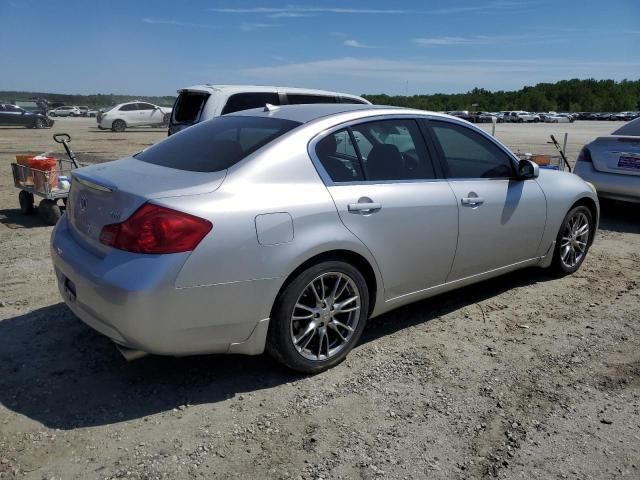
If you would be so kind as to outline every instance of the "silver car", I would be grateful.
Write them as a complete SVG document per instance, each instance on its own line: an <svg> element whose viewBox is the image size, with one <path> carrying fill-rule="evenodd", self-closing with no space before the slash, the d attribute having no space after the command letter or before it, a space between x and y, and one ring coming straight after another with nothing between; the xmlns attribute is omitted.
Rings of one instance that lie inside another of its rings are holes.
<svg viewBox="0 0 640 480"><path fill-rule="evenodd" d="M599 204L593 189L576 175L543 169L526 160L520 161L503 145L471 124L447 115L400 108L336 104L266 107L218 117L185 130L129 158L74 170L67 211L52 234L52 256L61 294L70 309L87 324L112 339L129 359L148 353L176 356L209 353L261 354L265 349L287 366L303 372L319 372L340 362L359 340L367 319L415 301L527 266L552 267L562 275L576 271L584 260L599 222Z"/></svg>
<svg viewBox="0 0 640 480"><path fill-rule="evenodd" d="M598 138L583 148L578 156L575 168L575 173L587 181L595 185L599 196L615 200L640 203L640 117L624 125L608 136Z"/></svg>

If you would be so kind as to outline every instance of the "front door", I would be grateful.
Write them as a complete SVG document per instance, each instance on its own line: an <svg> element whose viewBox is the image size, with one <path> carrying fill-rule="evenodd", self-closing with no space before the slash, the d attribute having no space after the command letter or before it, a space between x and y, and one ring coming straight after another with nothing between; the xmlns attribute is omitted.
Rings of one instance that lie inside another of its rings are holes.
<svg viewBox="0 0 640 480"><path fill-rule="evenodd" d="M458 206L448 183L437 176L416 120L404 118L391 120L363 122L327 135L316 146L316 154L326 173L328 187L343 223L371 251L377 262L383 278L386 301L444 283L453 261L458 233Z"/></svg>
<svg viewBox="0 0 640 480"><path fill-rule="evenodd" d="M428 121L441 156L444 160L450 184L460 208L458 245L454 262L448 281L453 281L532 259L536 256L546 221L546 200L542 191L535 179L525 180L516 179L514 161L502 148L491 139L471 128L458 123L442 121Z"/></svg>

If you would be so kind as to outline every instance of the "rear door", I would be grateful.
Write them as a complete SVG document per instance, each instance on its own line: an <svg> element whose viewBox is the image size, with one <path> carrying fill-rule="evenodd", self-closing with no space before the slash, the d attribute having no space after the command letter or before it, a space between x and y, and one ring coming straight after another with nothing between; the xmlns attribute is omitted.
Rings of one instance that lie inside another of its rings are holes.
<svg viewBox="0 0 640 480"><path fill-rule="evenodd" d="M601 172L636 176L640 176L640 136L635 137L629 136L612 136L610 137L602 137L592 143L589 147L594 168Z"/></svg>
<svg viewBox="0 0 640 480"><path fill-rule="evenodd" d="M146 125L150 125L156 123L161 123L162 119L162 114L154 105L147 103L140 102L136 104L137 112L137 116L140 124Z"/></svg>
<svg viewBox="0 0 640 480"><path fill-rule="evenodd" d="M425 122L434 140L459 208L459 228L458 245L452 269L447 281L452 281L479 274L527 260L535 258L546 223L546 198L535 179L525 180L516 179L514 161L504 150L489 137L471 127L452 122L430 120Z"/></svg>
<svg viewBox="0 0 640 480"><path fill-rule="evenodd" d="M130 103L121 106L118 111L118 116L124 120L128 126L134 126L140 124L140 119L138 118L138 114L137 107L136 103Z"/></svg>
<svg viewBox="0 0 640 480"><path fill-rule="evenodd" d="M449 185L438 175L415 118L398 118L357 123L330 133L312 144L312 155L335 203L341 219L345 226L366 245L375 258L383 277L386 300L403 296L444 283L453 261L458 233L458 206Z"/></svg>

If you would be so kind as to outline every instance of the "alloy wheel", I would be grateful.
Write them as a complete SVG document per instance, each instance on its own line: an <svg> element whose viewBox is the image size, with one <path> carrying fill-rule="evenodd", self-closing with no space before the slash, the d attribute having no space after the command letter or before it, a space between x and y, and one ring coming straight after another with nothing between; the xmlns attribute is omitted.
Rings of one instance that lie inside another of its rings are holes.
<svg viewBox="0 0 640 480"><path fill-rule="evenodd" d="M567 222L561 238L560 253L560 259L564 266L568 268L573 268L581 262L585 254L587 249L590 231L589 221L586 215L582 212L576 212Z"/></svg>
<svg viewBox="0 0 640 480"><path fill-rule="evenodd" d="M316 361L322 361L333 357L349 344L355 332L360 318L361 300L361 295L354 280L344 273L338 272L326 272L313 279L302 291L296 302L291 316L290 329L291 341L300 355L309 360Z"/></svg>

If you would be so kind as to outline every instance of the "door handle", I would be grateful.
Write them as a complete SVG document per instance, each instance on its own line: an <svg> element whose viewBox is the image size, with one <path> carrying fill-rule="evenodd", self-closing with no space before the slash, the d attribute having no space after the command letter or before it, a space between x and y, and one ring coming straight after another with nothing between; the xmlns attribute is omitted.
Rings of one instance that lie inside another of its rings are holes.
<svg viewBox="0 0 640 480"><path fill-rule="evenodd" d="M370 213L374 213L380 210L383 206L379 203L373 202L362 202L360 203L354 203L348 204L348 211L351 213L360 213L365 214Z"/></svg>
<svg viewBox="0 0 640 480"><path fill-rule="evenodd" d="M479 197L465 197L461 199L461 204L465 206L475 207L478 206L482 205L484 203L484 199L483 199Z"/></svg>

